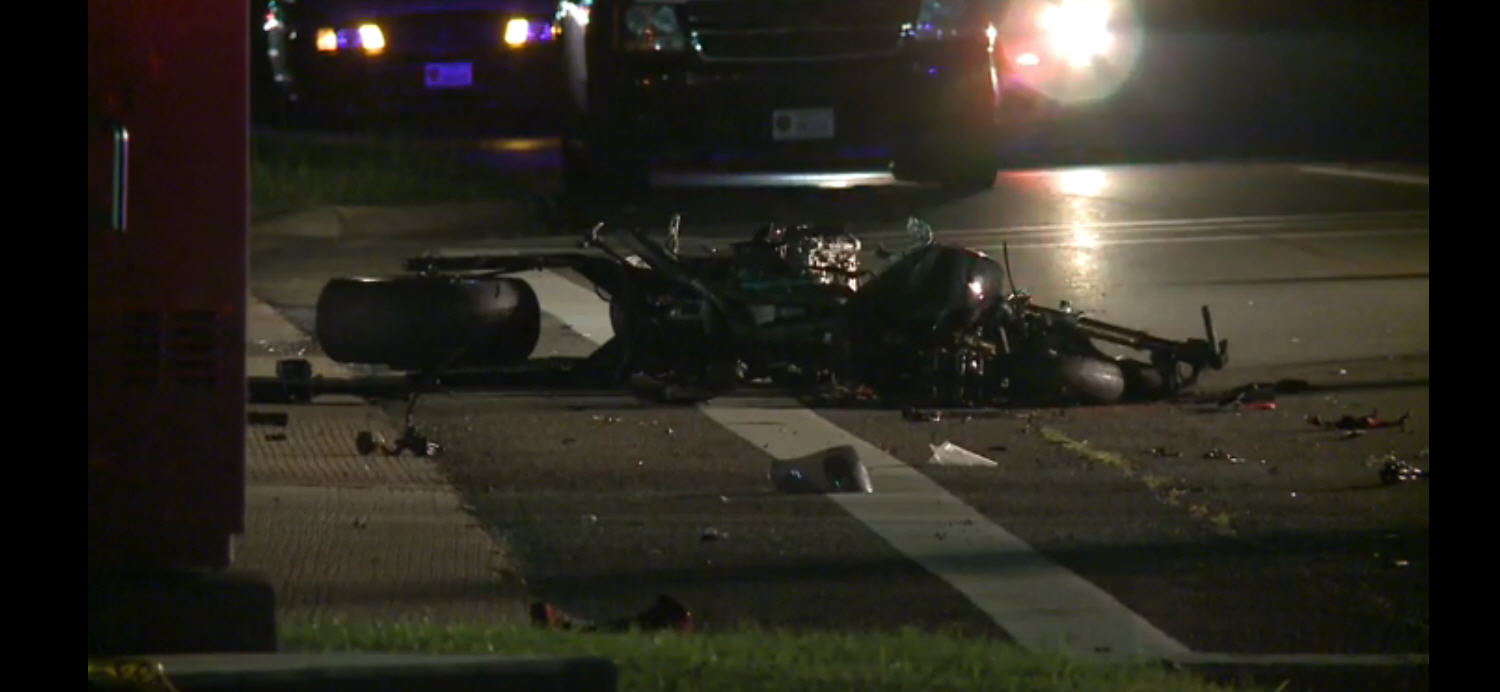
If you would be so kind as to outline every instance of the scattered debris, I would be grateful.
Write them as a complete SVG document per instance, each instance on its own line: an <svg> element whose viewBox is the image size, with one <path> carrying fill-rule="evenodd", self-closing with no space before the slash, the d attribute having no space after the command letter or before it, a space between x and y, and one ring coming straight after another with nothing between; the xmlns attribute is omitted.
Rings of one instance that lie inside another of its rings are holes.
<svg viewBox="0 0 1500 692"><path fill-rule="evenodd" d="M352 523L353 527L361 529L368 527L368 520L365 518L355 518Z"/></svg>
<svg viewBox="0 0 1500 692"><path fill-rule="evenodd" d="M701 542L713 542L728 538L728 533L724 532L712 527L708 527L701 532L700 539Z"/></svg>
<svg viewBox="0 0 1500 692"><path fill-rule="evenodd" d="M1307 381L1298 379L1283 379L1273 382L1255 382L1237 387L1225 393L1218 401L1219 406L1244 405L1248 407L1253 404L1270 402L1274 403L1278 394L1289 394L1305 392L1311 389L1311 385Z"/></svg>
<svg viewBox="0 0 1500 692"><path fill-rule="evenodd" d="M268 441L283 441L287 440L287 435L284 433L269 433L265 435L264 439Z"/></svg>
<svg viewBox="0 0 1500 692"><path fill-rule="evenodd" d="M1008 447L1005 445L992 445L986 448L989 451L995 451L1004 452L1008 451Z"/></svg>
<svg viewBox="0 0 1500 692"><path fill-rule="evenodd" d="M1380 478L1383 484L1390 485L1428 479L1428 472L1400 459L1393 459L1385 463L1380 470Z"/></svg>
<svg viewBox="0 0 1500 692"><path fill-rule="evenodd" d="M1366 435L1366 431L1362 430L1347 430L1341 435L1341 439L1354 439Z"/></svg>
<svg viewBox="0 0 1500 692"><path fill-rule="evenodd" d="M1247 404L1243 407L1247 410L1276 410L1278 406L1276 401L1262 401Z"/></svg>
<svg viewBox="0 0 1500 692"><path fill-rule="evenodd" d="M282 427L289 425L289 415L285 412L274 412L252 411L248 413L248 424L253 426L256 425Z"/></svg>
<svg viewBox="0 0 1500 692"><path fill-rule="evenodd" d="M576 442L575 438L570 437L566 437L562 439L561 444L568 445L572 444Z"/></svg>
<svg viewBox="0 0 1500 692"><path fill-rule="evenodd" d="M551 603L537 601L530 606L530 618L534 625L551 629L589 631L619 632L635 630L651 631L674 630L685 632L692 632L692 615L680 602L665 595L659 595L652 606L633 616L605 622L595 622L576 617L566 613Z"/></svg>
<svg viewBox="0 0 1500 692"><path fill-rule="evenodd" d="M1344 430L1360 430L1377 429L1391 427L1404 427L1411 414L1405 413L1396 420L1386 420L1379 418L1375 411L1367 416L1358 417L1350 415L1345 415L1336 420L1328 420L1314 415L1308 416L1306 420L1312 425L1325 428Z"/></svg>
<svg viewBox="0 0 1500 692"><path fill-rule="evenodd" d="M1245 463L1246 459L1242 457L1235 455L1218 448L1214 448L1204 454L1202 458L1217 460L1226 460L1233 464Z"/></svg>
<svg viewBox="0 0 1500 692"><path fill-rule="evenodd" d="M998 466L997 462L948 442L945 442L941 445L929 445L933 455L929 458L928 463L933 465L954 466L969 466L994 467Z"/></svg>
<svg viewBox="0 0 1500 692"><path fill-rule="evenodd" d="M1182 453L1171 450L1165 447L1159 446L1151 449L1148 451L1154 456L1160 458L1173 458L1180 457Z"/></svg>
<svg viewBox="0 0 1500 692"><path fill-rule="evenodd" d="M903 410L902 415L905 420L915 422L940 422L942 419L942 412L938 410L926 410L915 408L908 408Z"/></svg>
<svg viewBox="0 0 1500 692"><path fill-rule="evenodd" d="M868 470L860 461L852 446L844 445L799 459L776 461L772 463L769 473L770 480L777 489L787 493L873 492Z"/></svg>
<svg viewBox="0 0 1500 692"><path fill-rule="evenodd" d="M1404 559L1396 559L1392 561L1392 566L1397 567L1406 567L1410 564L1408 560Z"/></svg>
<svg viewBox="0 0 1500 692"><path fill-rule="evenodd" d="M590 513L582 515L582 519L584 523L591 524L597 524L599 520L598 515Z"/></svg>
<svg viewBox="0 0 1500 692"><path fill-rule="evenodd" d="M440 454L441 446L420 433L414 427L407 427L393 445L387 445L383 437L369 431L361 431L356 435L355 442L356 451L363 456L367 456L379 450L386 456L398 456L404 451L410 451L417 457L433 457Z"/></svg>

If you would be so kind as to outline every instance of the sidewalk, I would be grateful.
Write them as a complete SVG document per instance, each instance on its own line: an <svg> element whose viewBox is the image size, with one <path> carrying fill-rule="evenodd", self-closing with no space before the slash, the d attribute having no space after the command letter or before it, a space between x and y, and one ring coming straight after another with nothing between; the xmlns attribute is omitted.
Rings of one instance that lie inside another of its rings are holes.
<svg viewBox="0 0 1500 692"><path fill-rule="evenodd" d="M507 552L468 513L441 470L440 459L357 455L353 442L359 430L372 430L391 437L396 425L380 408L346 396L297 405L250 405L250 411L287 413L287 426L251 425L247 432L247 529L236 547L235 566L265 574L275 589L280 619L337 616L353 619L495 622L525 618L523 586L507 565ZM348 372L313 350L310 340L265 304L251 298L247 335L247 372L251 375L272 375L277 358L308 358L317 374L337 376Z"/></svg>

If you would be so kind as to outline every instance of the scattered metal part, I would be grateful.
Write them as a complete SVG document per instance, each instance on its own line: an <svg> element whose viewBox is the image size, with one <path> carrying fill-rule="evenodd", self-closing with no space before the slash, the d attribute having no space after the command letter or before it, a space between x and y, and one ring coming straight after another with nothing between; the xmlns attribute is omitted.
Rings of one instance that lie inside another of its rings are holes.
<svg viewBox="0 0 1500 692"><path fill-rule="evenodd" d="M1364 430L1394 427L1400 427L1404 428L1410 416L1409 412L1404 414L1395 420L1387 420L1379 418L1376 411L1368 415L1358 417L1350 415L1345 415L1335 420L1326 419L1315 415L1309 416L1305 419L1312 425L1329 429L1350 430Z"/></svg>
<svg viewBox="0 0 1500 692"><path fill-rule="evenodd" d="M1217 460L1226 460L1233 464L1240 464L1246 462L1245 458L1230 453L1220 448L1215 448L1204 453L1203 458Z"/></svg>
<svg viewBox="0 0 1500 692"><path fill-rule="evenodd" d="M927 463L932 465L982 467L994 467L998 466L997 462L946 441L939 445L928 445L933 452Z"/></svg>
<svg viewBox="0 0 1500 692"><path fill-rule="evenodd" d="M1150 448L1149 452L1154 456L1160 458L1174 458L1182 456L1180 452L1174 451L1162 446Z"/></svg>
<svg viewBox="0 0 1500 692"><path fill-rule="evenodd" d="M367 456L378 450L387 456L397 456L406 451L410 451L414 455L420 457L435 457L441 453L441 446L420 433L414 427L407 427L393 445L387 445L383 437L369 431L360 431L355 437L355 447L360 455Z"/></svg>
<svg viewBox="0 0 1500 692"><path fill-rule="evenodd" d="M916 422L938 422L942 420L942 411L934 409L925 410L912 407L904 409L902 415L905 420Z"/></svg>
<svg viewBox="0 0 1500 692"><path fill-rule="evenodd" d="M654 604L636 615L605 622L596 622L572 616L551 603L537 601L529 607L530 619L535 626L563 630L618 632L637 630L644 631L676 630L683 632L691 632L693 628L692 614L681 603L665 595L659 595Z"/></svg>
<svg viewBox="0 0 1500 692"><path fill-rule="evenodd" d="M248 424L253 426L255 425L281 427L286 427L289 423L289 414L284 412L250 411L247 415Z"/></svg>
<svg viewBox="0 0 1500 692"><path fill-rule="evenodd" d="M584 523L591 524L597 524L599 520L598 515L590 513L582 515L582 519Z"/></svg>
<svg viewBox="0 0 1500 692"><path fill-rule="evenodd" d="M873 492L868 470L859 460L857 453L852 446L844 445L798 459L774 461L768 473L774 487L787 493Z"/></svg>
<svg viewBox="0 0 1500 692"><path fill-rule="evenodd" d="M286 433L269 433L265 435L264 439L268 441L284 441L288 439Z"/></svg>
<svg viewBox="0 0 1500 692"><path fill-rule="evenodd" d="M1247 410L1263 411L1272 410L1276 410L1278 406L1276 401L1261 401L1245 404L1243 408Z"/></svg>
<svg viewBox="0 0 1500 692"><path fill-rule="evenodd" d="M700 542L714 542L728 538L727 532L723 532L713 527L710 527L703 530L700 536Z"/></svg>
<svg viewBox="0 0 1500 692"><path fill-rule="evenodd" d="M1390 485L1428 479L1428 472L1402 460L1397 459L1386 462L1380 469L1380 478L1383 484Z"/></svg>
<svg viewBox="0 0 1500 692"><path fill-rule="evenodd" d="M1219 406L1242 405L1248 407L1252 404L1270 402L1274 404L1277 394L1291 394L1305 392L1312 388L1310 383L1304 380L1287 378L1271 382L1257 382L1239 386L1225 393L1218 401Z"/></svg>
<svg viewBox="0 0 1500 692"><path fill-rule="evenodd" d="M1341 436L1341 439L1353 439L1365 436L1368 433L1364 430L1345 430Z"/></svg>

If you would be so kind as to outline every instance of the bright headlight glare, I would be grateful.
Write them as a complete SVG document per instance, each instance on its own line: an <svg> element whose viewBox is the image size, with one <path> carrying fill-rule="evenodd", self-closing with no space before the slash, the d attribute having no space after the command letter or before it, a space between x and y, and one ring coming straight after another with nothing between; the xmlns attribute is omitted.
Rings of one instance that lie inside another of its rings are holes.
<svg viewBox="0 0 1500 692"><path fill-rule="evenodd" d="M681 51L686 43L674 10L672 6L650 3L632 5L624 14L624 42L627 48L638 50L671 51Z"/></svg>
<svg viewBox="0 0 1500 692"><path fill-rule="evenodd" d="M527 42L530 32L529 22L523 18L512 18L507 22L504 32L504 40L507 45L515 47L523 45Z"/></svg>
<svg viewBox="0 0 1500 692"><path fill-rule="evenodd" d="M1109 27L1109 20L1112 9L1110 3L1103 0L1062 0L1062 3L1047 5L1037 16L1037 27L1045 31L1052 50L1075 66L1084 66L1107 51L1114 42Z"/></svg>
<svg viewBox="0 0 1500 692"><path fill-rule="evenodd" d="M386 43L381 29L377 25L368 23L358 26L358 34L361 47L368 53L378 53L384 50Z"/></svg>
<svg viewBox="0 0 1500 692"><path fill-rule="evenodd" d="M338 41L337 32L331 28L320 28L316 35L316 47L319 52L336 52L338 49Z"/></svg>

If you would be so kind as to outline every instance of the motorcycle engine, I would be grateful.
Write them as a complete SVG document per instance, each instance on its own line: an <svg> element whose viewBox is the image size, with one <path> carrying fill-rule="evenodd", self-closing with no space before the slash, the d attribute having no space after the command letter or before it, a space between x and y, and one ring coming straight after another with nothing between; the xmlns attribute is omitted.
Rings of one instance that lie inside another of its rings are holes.
<svg viewBox="0 0 1500 692"><path fill-rule="evenodd" d="M766 240L776 246L778 255L792 267L805 273L817 283L828 285L843 285L854 291L858 289L859 253L861 245L857 238L837 227L799 225L794 227L772 226L763 231Z"/></svg>

